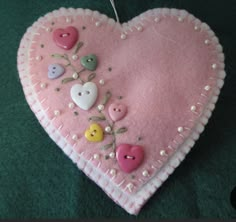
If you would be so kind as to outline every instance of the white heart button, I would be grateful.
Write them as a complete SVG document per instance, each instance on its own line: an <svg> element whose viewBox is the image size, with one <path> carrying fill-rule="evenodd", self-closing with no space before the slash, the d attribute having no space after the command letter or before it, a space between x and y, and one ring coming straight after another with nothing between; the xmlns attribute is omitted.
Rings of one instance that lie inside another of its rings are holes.
<svg viewBox="0 0 236 222"><path fill-rule="evenodd" d="M92 82L88 82L83 85L79 84L77 84L73 85L70 91L71 97L72 99L75 103L78 106L82 109L84 110L88 110L93 106L96 101L98 93L98 90L96 84Z"/></svg>

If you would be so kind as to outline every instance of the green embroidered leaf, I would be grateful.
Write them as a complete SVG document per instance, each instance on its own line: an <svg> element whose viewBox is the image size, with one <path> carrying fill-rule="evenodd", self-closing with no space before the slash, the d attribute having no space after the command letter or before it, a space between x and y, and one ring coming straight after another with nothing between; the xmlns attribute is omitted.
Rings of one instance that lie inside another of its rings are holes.
<svg viewBox="0 0 236 222"><path fill-rule="evenodd" d="M113 147L113 143L109 143L111 144L107 144L101 147L102 150L106 150L112 147Z"/></svg>
<svg viewBox="0 0 236 222"><path fill-rule="evenodd" d="M68 57L68 55L66 54L64 54L63 57L64 58L67 60L69 60Z"/></svg>
<svg viewBox="0 0 236 222"><path fill-rule="evenodd" d="M66 78L61 81L62 83L63 84L64 84L71 81L76 80L72 77L67 77L69 78Z"/></svg>
<svg viewBox="0 0 236 222"><path fill-rule="evenodd" d="M101 104L105 105L109 100L110 99L112 95L110 91L107 91L103 99Z"/></svg>
<svg viewBox="0 0 236 222"><path fill-rule="evenodd" d="M91 121L103 121L107 119L103 116L92 116L88 119Z"/></svg>
<svg viewBox="0 0 236 222"><path fill-rule="evenodd" d="M81 47L82 47L84 43L83 42L79 42L76 47L74 54L76 54Z"/></svg>
<svg viewBox="0 0 236 222"><path fill-rule="evenodd" d="M95 78L96 77L96 73L92 73L88 76L87 80L88 82Z"/></svg>
<svg viewBox="0 0 236 222"><path fill-rule="evenodd" d="M128 129L125 127L121 127L123 128L119 128L119 129L115 131L115 134L120 134L125 133Z"/></svg>
<svg viewBox="0 0 236 222"><path fill-rule="evenodd" d="M52 54L51 56L54 58L64 58L64 55L60 54Z"/></svg>

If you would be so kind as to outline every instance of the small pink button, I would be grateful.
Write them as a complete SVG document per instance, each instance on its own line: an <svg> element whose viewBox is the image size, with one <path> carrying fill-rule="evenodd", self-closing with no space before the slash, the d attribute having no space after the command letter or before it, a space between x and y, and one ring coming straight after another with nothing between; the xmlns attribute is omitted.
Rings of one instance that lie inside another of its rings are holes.
<svg viewBox="0 0 236 222"><path fill-rule="evenodd" d="M144 152L142 147L141 146L126 144L122 144L118 146L116 150L116 157L119 165L122 171L129 173L135 170L140 166L143 161L144 157Z"/></svg>
<svg viewBox="0 0 236 222"><path fill-rule="evenodd" d="M78 32L76 28L72 26L70 26L64 29L60 29L62 28L56 29L53 33L53 39L57 46L59 46L61 48L68 50L72 48L76 43L78 39Z"/></svg>
<svg viewBox="0 0 236 222"><path fill-rule="evenodd" d="M109 106L108 111L111 118L114 122L120 120L125 117L125 116L127 112L127 106L123 105L125 104L117 103L113 103Z"/></svg>

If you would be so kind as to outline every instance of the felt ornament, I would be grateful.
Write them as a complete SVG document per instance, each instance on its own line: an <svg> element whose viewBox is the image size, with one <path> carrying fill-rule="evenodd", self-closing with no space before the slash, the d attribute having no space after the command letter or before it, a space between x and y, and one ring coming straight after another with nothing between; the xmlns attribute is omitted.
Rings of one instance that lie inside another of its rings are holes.
<svg viewBox="0 0 236 222"><path fill-rule="evenodd" d="M69 158L115 202L131 214L138 214L141 208L183 160L203 131L214 109L224 82L225 73L224 68L224 54L217 38L209 26L184 10L161 8L149 10L145 12L126 23L120 24L117 16L117 22L98 12L87 9L60 8L41 17L27 30L20 43L18 54L18 70L27 102L42 126L48 134Z"/></svg>

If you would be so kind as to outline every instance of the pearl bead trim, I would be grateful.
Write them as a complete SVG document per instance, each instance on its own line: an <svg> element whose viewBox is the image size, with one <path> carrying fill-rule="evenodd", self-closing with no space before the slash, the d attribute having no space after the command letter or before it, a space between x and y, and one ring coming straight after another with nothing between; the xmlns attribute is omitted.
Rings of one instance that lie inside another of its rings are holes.
<svg viewBox="0 0 236 222"><path fill-rule="evenodd" d="M208 120L209 116L210 118L211 112L207 112L209 111L205 112L205 115L202 116L201 121L205 122L206 117ZM212 97L212 101L214 101L213 103L215 103L217 101L218 95L218 91L213 88L213 90L217 96ZM201 124L198 124L200 125L196 128L198 129L197 132L198 132L200 131L198 130L203 128ZM190 148L185 147L186 152L189 151ZM219 54L220 56L220 58L225 58L222 55L224 54ZM194 144L190 142L189 141L190 146L193 146ZM222 82L219 82L219 85L224 85L222 83ZM175 166L176 166L176 164L172 165ZM219 78L223 78L225 77L221 77ZM210 105L208 106L212 108ZM219 69L221 69L220 66ZM219 86L217 87L221 88ZM211 89L210 87L209 91ZM171 161L170 163L172 163ZM220 51L220 48L219 49ZM214 97L214 100L213 99ZM181 159L180 160L181 162Z"/></svg>

